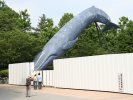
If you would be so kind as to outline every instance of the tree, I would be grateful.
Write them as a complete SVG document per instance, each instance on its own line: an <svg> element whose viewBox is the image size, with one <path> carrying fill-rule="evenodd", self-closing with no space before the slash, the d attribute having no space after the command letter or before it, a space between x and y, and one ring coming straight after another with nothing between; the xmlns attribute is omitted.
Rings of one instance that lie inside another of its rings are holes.
<svg viewBox="0 0 133 100"><path fill-rule="evenodd" d="M62 27L69 21L74 17L72 13L64 13L64 14L60 20L58 25L60 29Z"/></svg>
<svg viewBox="0 0 133 100"><path fill-rule="evenodd" d="M133 52L133 41L132 43L133 39L133 27L132 29L133 25L133 21L128 19L127 17L121 17L120 20L119 24L120 28L120 31L119 29L118 34L116 39L117 39L116 53L129 53Z"/></svg>
<svg viewBox="0 0 133 100"><path fill-rule="evenodd" d="M23 10L25 11L20 11L19 15L20 17L20 23L19 23L21 27L22 30L27 31L31 30L31 24L28 12L26 11L28 10Z"/></svg>
<svg viewBox="0 0 133 100"><path fill-rule="evenodd" d="M19 14L18 14L10 8L7 6L5 5L7 4L3 4L6 6L1 6L0 9L0 31L10 31L16 28L17 26L16 25L18 24Z"/></svg>
<svg viewBox="0 0 133 100"><path fill-rule="evenodd" d="M0 0L0 7L4 7L5 6L5 2Z"/></svg>
<svg viewBox="0 0 133 100"><path fill-rule="evenodd" d="M28 15L27 10L21 11L18 13L13 10L6 5L5 2L0 1L0 68L2 67L7 68L8 64L12 63L29 62L33 60L35 56L39 53L45 44L52 38L55 33L69 21L73 18L73 14L69 13L65 13L60 20L59 25L58 27L54 26L54 22L51 18L47 18L44 14L41 16L35 33L29 31L31 30L29 14ZM119 23L120 29L116 30L110 30L106 32L105 37L111 52L107 52L107 48L105 41L101 47L100 45L95 25L93 24L89 26L83 31L81 32L79 38L78 36L78 40L71 49L67 51L63 57L76 57L87 56L103 54L112 53L128 53L133 52L133 42L132 44L133 38L133 21L128 19L127 17L121 17ZM50 69L52 68L51 65L47 68ZM102 27L104 26L99 26Z"/></svg>
<svg viewBox="0 0 133 100"><path fill-rule="evenodd" d="M43 14L40 18L40 19L37 29L37 33L39 34L40 38L42 41L42 45L45 45L53 36L58 30L58 28L53 26L55 25L54 24L52 19L50 18L45 18L47 17Z"/></svg>
<svg viewBox="0 0 133 100"><path fill-rule="evenodd" d="M0 5L3 5L1 6L0 7L0 31L11 31L17 29L25 31L30 29L30 20L29 16L27 12L27 10L21 11L20 14L16 12L10 8L3 2L1 0Z"/></svg>
<svg viewBox="0 0 133 100"><path fill-rule="evenodd" d="M29 32L29 34L22 32L18 30L14 30L16 31L5 32L7 33L4 32L0 33L0 66L7 68L8 64L13 63L27 62L31 62L32 61L34 57L40 49L40 46L39 45L41 44L40 40L39 40L32 35L32 33L30 34Z"/></svg>
<svg viewBox="0 0 133 100"><path fill-rule="evenodd" d="M31 32L28 32L26 31L30 29L30 20L29 16L27 12L27 10L23 11L20 12L20 14L16 12L10 8L3 2L1 0L0 5L0 67L7 68L9 63L27 62L32 61L34 57L40 49L41 48L40 46L41 42L38 38L37 40L37 36Z"/></svg>
<svg viewBox="0 0 133 100"><path fill-rule="evenodd" d="M95 55L106 54L107 52L107 50L105 48L101 47L100 46L99 39L98 41L98 36L95 25L93 24L91 25L82 32L81 31L79 38L78 36L78 40L74 45L65 55L65 57L75 57L90 56Z"/></svg>

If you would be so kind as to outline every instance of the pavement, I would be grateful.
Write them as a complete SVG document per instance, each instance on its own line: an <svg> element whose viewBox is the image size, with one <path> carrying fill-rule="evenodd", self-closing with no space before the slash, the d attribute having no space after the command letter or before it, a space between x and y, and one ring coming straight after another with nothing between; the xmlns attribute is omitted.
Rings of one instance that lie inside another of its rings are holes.
<svg viewBox="0 0 133 100"><path fill-rule="evenodd" d="M25 86L7 85L9 84L4 85L0 84L0 100L133 100L133 95L126 94L114 93L106 92L94 91L78 90L66 89L56 88L48 87L44 87L40 90L34 90L32 86L31 93L31 97L25 97Z"/></svg>
<svg viewBox="0 0 133 100"><path fill-rule="evenodd" d="M41 90L33 90L33 88L32 86L31 93L31 97L25 97L25 86L20 86L8 85L4 85L0 84L0 100L86 100L84 99L70 96L60 95L49 93L42 92L46 90L44 88Z"/></svg>

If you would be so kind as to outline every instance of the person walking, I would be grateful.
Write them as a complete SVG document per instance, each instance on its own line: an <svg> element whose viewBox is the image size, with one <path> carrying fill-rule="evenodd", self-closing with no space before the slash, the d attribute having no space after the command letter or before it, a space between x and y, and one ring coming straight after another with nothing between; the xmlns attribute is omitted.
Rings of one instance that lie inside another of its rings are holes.
<svg viewBox="0 0 133 100"><path fill-rule="evenodd" d="M30 97L31 87L31 80L32 80L31 76L28 76L26 79L26 97Z"/></svg>
<svg viewBox="0 0 133 100"><path fill-rule="evenodd" d="M42 89L42 75L41 77L40 73L38 73L37 82L38 80L38 89Z"/></svg>
<svg viewBox="0 0 133 100"><path fill-rule="evenodd" d="M37 83L38 85L37 79L37 75L35 74L33 78L33 80L34 90L37 90Z"/></svg>

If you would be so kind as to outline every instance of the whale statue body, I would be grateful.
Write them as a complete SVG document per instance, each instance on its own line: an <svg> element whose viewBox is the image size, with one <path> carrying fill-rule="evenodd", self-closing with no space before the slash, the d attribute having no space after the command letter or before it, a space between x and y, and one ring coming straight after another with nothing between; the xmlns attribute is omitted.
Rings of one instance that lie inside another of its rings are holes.
<svg viewBox="0 0 133 100"><path fill-rule="evenodd" d="M43 48L42 50L34 60L35 68L33 69L38 70L45 70L48 65L48 64L52 63L53 59L55 59L59 57L65 53L65 51L72 47L74 43L78 40L78 37L81 32L82 31L93 22L100 22L106 25L107 26L112 27L110 26L114 27L118 26L112 23L111 22L109 16L103 11L93 6L85 10L73 18L62 27L48 42Z"/></svg>

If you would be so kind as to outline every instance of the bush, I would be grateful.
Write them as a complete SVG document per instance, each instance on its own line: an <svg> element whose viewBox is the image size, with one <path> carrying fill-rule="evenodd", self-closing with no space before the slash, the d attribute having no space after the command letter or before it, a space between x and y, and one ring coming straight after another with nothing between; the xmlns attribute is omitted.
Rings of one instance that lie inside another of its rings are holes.
<svg viewBox="0 0 133 100"><path fill-rule="evenodd" d="M1 70L0 73L0 77L8 77L8 70Z"/></svg>

